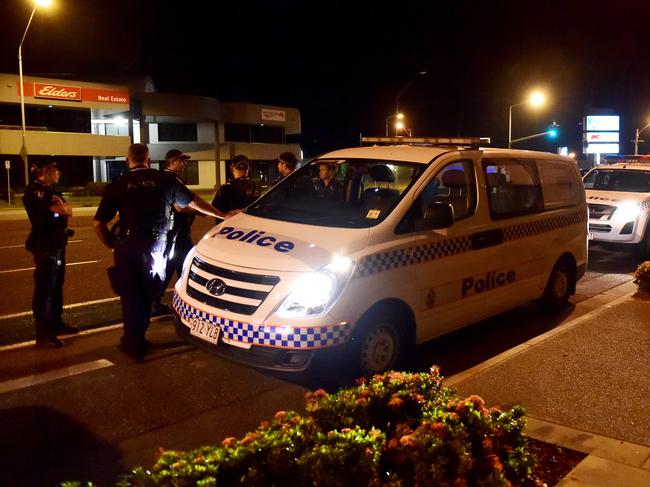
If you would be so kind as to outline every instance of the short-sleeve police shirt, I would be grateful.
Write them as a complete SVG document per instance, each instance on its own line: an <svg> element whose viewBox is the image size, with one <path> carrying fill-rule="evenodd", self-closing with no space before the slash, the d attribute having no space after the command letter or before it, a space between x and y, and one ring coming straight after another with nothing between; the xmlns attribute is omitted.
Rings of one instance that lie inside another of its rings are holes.
<svg viewBox="0 0 650 487"><path fill-rule="evenodd" d="M53 187L43 184L40 180L36 180L27 185L23 198L23 202L32 226L32 236L40 244L52 247L61 248L65 246L67 239L65 234L68 218L64 215L52 212L49 208L54 204L53 199L55 195L65 201L61 193L55 191Z"/></svg>
<svg viewBox="0 0 650 487"><path fill-rule="evenodd" d="M194 194L172 173L143 167L135 167L107 185L106 190L95 216L95 220L107 223L113 219L118 212L123 228L146 231L166 231L168 228L171 205L175 204L182 208L187 206L194 198Z"/></svg>

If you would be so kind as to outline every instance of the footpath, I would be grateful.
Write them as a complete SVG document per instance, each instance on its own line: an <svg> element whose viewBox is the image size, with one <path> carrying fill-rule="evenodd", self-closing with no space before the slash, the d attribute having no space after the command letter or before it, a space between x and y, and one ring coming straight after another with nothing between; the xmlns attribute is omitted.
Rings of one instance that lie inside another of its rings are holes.
<svg viewBox="0 0 650 487"><path fill-rule="evenodd" d="M478 394L489 404L521 404L526 406L528 414L527 436L588 454L558 485L562 487L592 486L623 487L650 486L650 299L633 296L637 286L629 282L577 304L571 320L549 331L470 369L447 378L444 384L455 388L463 395Z"/></svg>

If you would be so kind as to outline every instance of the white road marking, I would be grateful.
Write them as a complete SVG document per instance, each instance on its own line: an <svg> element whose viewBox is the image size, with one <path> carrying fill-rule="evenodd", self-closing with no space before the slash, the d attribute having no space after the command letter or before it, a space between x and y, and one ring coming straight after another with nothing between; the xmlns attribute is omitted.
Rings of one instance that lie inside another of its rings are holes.
<svg viewBox="0 0 650 487"><path fill-rule="evenodd" d="M70 309L97 304L99 304L116 301L120 299L117 295L114 297L106 298L88 301L84 302L74 303L62 306L64 310ZM0 320L12 319L15 318L32 315L32 311L25 311L16 313L4 315L0 315ZM169 293L173 292L173 289L167 289L164 293Z"/></svg>
<svg viewBox="0 0 650 487"><path fill-rule="evenodd" d="M65 378L112 366L115 364L106 359L94 360L96 361L87 362L39 374L32 375L0 383L0 394L6 393Z"/></svg>
<svg viewBox="0 0 650 487"><path fill-rule="evenodd" d="M24 244L20 244L22 245L14 245L4 246L0 246L0 250L5 249L20 248L24 248ZM77 239L79 240L68 240L68 244L72 243L76 243L84 241L81 239Z"/></svg>
<svg viewBox="0 0 650 487"><path fill-rule="evenodd" d="M8 270L4 270L0 271L0 274L4 274L17 272L35 270L35 267L31 267L27 268L15 269ZM66 263L66 267L69 266L88 264L94 263L101 262L101 260L93 260L89 261L84 261L78 262Z"/></svg>

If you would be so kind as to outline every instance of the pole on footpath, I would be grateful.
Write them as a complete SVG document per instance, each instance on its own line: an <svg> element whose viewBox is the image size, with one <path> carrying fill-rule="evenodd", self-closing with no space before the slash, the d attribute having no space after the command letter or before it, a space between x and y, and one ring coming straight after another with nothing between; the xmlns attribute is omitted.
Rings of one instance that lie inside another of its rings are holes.
<svg viewBox="0 0 650 487"><path fill-rule="evenodd" d="M11 195L10 174L10 160L5 160L5 168L7 172L7 197L8 205L12 206L11 205Z"/></svg>

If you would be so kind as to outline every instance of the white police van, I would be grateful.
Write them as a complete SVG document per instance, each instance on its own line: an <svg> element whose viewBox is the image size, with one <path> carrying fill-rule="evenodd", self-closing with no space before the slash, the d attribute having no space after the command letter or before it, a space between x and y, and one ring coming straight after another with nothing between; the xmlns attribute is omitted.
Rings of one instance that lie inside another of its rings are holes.
<svg viewBox="0 0 650 487"><path fill-rule="evenodd" d="M650 216L650 156L608 156L607 161L617 161L598 166L586 174L583 179L586 192L589 211L589 240L599 243L610 244L634 250L642 257L650 257L650 228L648 224Z"/></svg>
<svg viewBox="0 0 650 487"><path fill-rule="evenodd" d="M553 154L515 150L478 148L486 139L399 138L367 138L366 143L389 144L338 150L318 157L287 177L240 214L221 223L205 235L188 256L174 296L178 333L188 340L234 360L265 368L298 371L308 367L315 354L341 354L366 375L392 368L410 347L534 299L553 311L563 307L585 271L587 259L587 209L582 182L574 160ZM321 164L333 172L337 182L326 191L315 190Z"/></svg>

